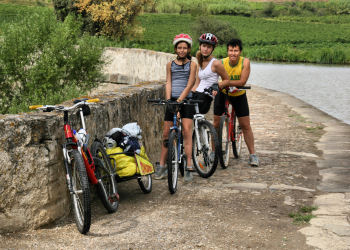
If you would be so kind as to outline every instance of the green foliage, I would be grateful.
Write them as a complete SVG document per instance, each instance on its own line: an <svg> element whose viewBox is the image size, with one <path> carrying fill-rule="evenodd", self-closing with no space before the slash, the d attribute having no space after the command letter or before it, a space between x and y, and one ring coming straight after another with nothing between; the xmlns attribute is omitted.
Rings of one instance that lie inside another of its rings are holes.
<svg viewBox="0 0 350 250"><path fill-rule="evenodd" d="M80 27L81 23L77 22L73 16L68 16L63 23L57 22L55 17L51 10L47 9L42 9L41 13L35 13L19 22L7 26L4 31L0 49L0 67L1 71L0 100L0 113L16 113L19 111L26 111L28 105L41 103L48 104L57 104L76 95L81 94L97 85L97 80L101 75L101 70L102 63L101 59L102 48L97 47L91 37L81 34Z"/></svg>
<svg viewBox="0 0 350 250"><path fill-rule="evenodd" d="M215 14L216 15L222 14L227 15L239 15L250 16L251 12L250 6L246 1L240 0L195 0L191 1L185 0L158 0L156 3L155 12L160 13L186 14L190 14L195 16Z"/></svg>
<svg viewBox="0 0 350 250"><path fill-rule="evenodd" d="M81 15L83 19L83 30L89 32L94 35L105 35L117 39L123 39L128 38L132 39L136 37L141 36L143 31L140 26L139 27L135 21L135 17L142 11L144 6L152 2L152 0L140 0L136 1L132 0L92 0L88 1L84 0L54 0L54 5L57 16L59 20L64 20L69 13L74 13L76 16Z"/></svg>
<svg viewBox="0 0 350 250"><path fill-rule="evenodd" d="M313 22L311 17L293 19L270 19L235 16L211 16L211 18L228 22L235 28L243 42L244 48L243 52L244 56L257 60L292 62L333 63L350 63L350 31L348 21L350 18L344 16L339 19L333 16L321 17L317 17L318 22ZM174 36L179 33L187 33L191 35L194 41L193 54L198 46L198 34L201 32L194 32L192 25L197 22L197 18L190 15L166 14L145 14L137 18L146 31L143 38L135 41L117 45L125 47L136 47L173 53L173 47L171 43ZM218 46L213 53L217 57L226 57L226 46ZM333 58L332 61L321 59L322 53ZM340 22L327 23L334 18ZM331 51L327 55L323 51ZM225 34L232 34L228 32Z"/></svg>
<svg viewBox="0 0 350 250"><path fill-rule="evenodd" d="M148 12L166 13L189 14L196 12L196 15L230 15L255 16L259 17L263 16L267 17L286 16L313 16L336 15L343 15L350 14L350 0L330 0L327 2L321 2L289 1L281 3L267 2L258 3L254 2L249 2L242 0L195 0L191 1L183 0L159 0L154 2L155 4L153 9L144 9Z"/></svg>
<svg viewBox="0 0 350 250"><path fill-rule="evenodd" d="M233 38L238 38L238 33L230 22L224 20L220 20L215 18L211 16L201 16L200 18L199 16L193 26L193 34L197 37L204 33L211 33L216 35L218 39L220 45L223 45Z"/></svg>
<svg viewBox="0 0 350 250"><path fill-rule="evenodd" d="M289 216L289 217L293 218L294 223L300 224L301 223L308 223L312 218L316 218L314 217L316 216L312 215L312 211L317 210L317 207L313 206L304 206L300 208L298 212L294 213L290 213Z"/></svg>
<svg viewBox="0 0 350 250"><path fill-rule="evenodd" d="M327 5L328 9L332 12L330 13L340 15L343 14L350 14L350 1L346 0L329 0L331 1L327 2Z"/></svg>

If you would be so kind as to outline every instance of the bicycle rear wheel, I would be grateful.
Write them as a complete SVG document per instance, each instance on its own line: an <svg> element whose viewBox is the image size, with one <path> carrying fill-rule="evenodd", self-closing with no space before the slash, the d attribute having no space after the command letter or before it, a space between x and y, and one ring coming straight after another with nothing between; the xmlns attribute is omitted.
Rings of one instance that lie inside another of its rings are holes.
<svg viewBox="0 0 350 250"><path fill-rule="evenodd" d="M89 183L85 167L83 159L81 155L78 150L72 150L70 154L71 163L70 164L70 169L72 189L71 196L73 207L73 211L77 227L80 233L85 234L89 231L91 223L91 209L90 192Z"/></svg>
<svg viewBox="0 0 350 250"><path fill-rule="evenodd" d="M102 143L98 141L94 141L91 147L91 153L94 158L95 166L95 175L99 182L97 186L98 194L101 201L104 206L109 213L113 213L113 212L117 211L119 204L119 199L117 191L117 181L116 183L114 172L111 165L110 160L106 152Z"/></svg>
<svg viewBox="0 0 350 250"><path fill-rule="evenodd" d="M178 153L178 136L176 131L172 130L170 133L168 147L167 165L168 169L168 185L170 193L173 194L175 193L177 189L178 175L179 164Z"/></svg>
<svg viewBox="0 0 350 250"><path fill-rule="evenodd" d="M219 132L218 136L220 148L220 156L219 158L221 167L225 169L226 168L228 167L230 155L230 145L229 145L231 141L229 130L229 120L227 116L228 115L223 115L220 120Z"/></svg>
<svg viewBox="0 0 350 250"><path fill-rule="evenodd" d="M239 158L241 152L243 137L243 133L241 128L239 125L238 119L236 115L234 115L233 122L233 127L231 137L233 153L235 158Z"/></svg>
<svg viewBox="0 0 350 250"><path fill-rule="evenodd" d="M212 124L205 120L203 120L198 122L198 129L199 137L198 139L195 130L193 134L193 139L192 154L194 166L201 177L206 178L210 177L215 171L217 167L218 162L218 158L220 150L220 147L217 134L215 129Z"/></svg>

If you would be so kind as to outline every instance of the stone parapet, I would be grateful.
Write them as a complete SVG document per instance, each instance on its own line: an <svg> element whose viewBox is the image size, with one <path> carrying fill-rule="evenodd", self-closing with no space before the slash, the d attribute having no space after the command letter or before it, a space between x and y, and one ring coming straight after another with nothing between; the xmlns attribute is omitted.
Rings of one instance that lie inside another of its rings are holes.
<svg viewBox="0 0 350 250"><path fill-rule="evenodd" d="M32 228L37 228L68 214L70 210L70 201L66 186L61 145L64 141L63 124L63 114L55 112L48 113L38 112L16 115L0 115L0 233ZM91 115L86 118L86 125L91 138L90 143L96 137L101 139L108 130L114 127L120 127L129 122L137 122L143 130L143 137L142 141L148 154L153 161L158 158L162 128L163 112L146 102L148 98L159 98L164 96L164 84L160 83L145 83L120 87L117 92L101 93L97 96L102 102L91 105ZM73 128L78 128L77 124L79 121L74 113L72 119ZM73 105L70 101L65 105Z"/></svg>
<svg viewBox="0 0 350 250"><path fill-rule="evenodd" d="M166 63L176 58L174 54L165 53L142 49L109 48L105 48L103 55L103 57L106 62L103 72L107 82L134 84L143 81L165 81L166 77Z"/></svg>

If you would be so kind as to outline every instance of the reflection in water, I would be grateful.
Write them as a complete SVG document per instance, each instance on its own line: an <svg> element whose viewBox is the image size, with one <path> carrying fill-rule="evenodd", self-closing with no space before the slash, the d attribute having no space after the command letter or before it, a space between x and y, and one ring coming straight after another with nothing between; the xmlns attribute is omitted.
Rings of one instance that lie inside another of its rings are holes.
<svg viewBox="0 0 350 250"><path fill-rule="evenodd" d="M290 94L335 117L350 125L350 67L340 66L322 66L316 65L288 64L261 63L251 62L251 75L247 83Z"/></svg>

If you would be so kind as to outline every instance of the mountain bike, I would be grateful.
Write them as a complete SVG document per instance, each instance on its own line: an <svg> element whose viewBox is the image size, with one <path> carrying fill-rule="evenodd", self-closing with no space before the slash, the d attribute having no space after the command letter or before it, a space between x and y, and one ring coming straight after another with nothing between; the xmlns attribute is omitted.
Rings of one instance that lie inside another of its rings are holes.
<svg viewBox="0 0 350 250"><path fill-rule="evenodd" d="M218 135L219 135L220 155L220 164L224 169L228 167L230 155L230 142L232 146L232 151L235 158L239 158L241 151L243 139L243 133L238 121L235 111L233 107L226 97L225 104L225 113L221 116ZM239 89L250 89L250 86L243 86L241 87L236 87Z"/></svg>
<svg viewBox="0 0 350 250"><path fill-rule="evenodd" d="M182 176L183 176L185 171L187 167L187 157L184 153L183 137L182 132L182 126L181 117L177 117L177 114L180 110L182 105L192 105L190 100L186 100L186 99L179 103L175 101L170 101L158 99L149 99L148 102L156 103L154 105L166 105L173 106L174 110L173 121L173 125L170 129L168 144L167 166L168 170L168 187L171 194L174 194L177 190L178 177L179 169Z"/></svg>
<svg viewBox="0 0 350 250"><path fill-rule="evenodd" d="M214 127L210 122L206 120L205 116L199 112L199 106L200 100L192 100L195 106L195 114L193 120L194 124L194 128L192 140L192 156L193 164L196 170L201 177L206 178L210 177L215 171L217 167L220 150L220 147L217 133ZM212 88L205 89L204 92L211 94L212 90L216 90Z"/></svg>
<svg viewBox="0 0 350 250"><path fill-rule="evenodd" d="M91 113L88 104L98 102L98 99L82 99L80 100L75 100L73 106L69 107L50 105L36 105L28 107L32 110L37 109L46 112L59 111L64 113L64 124L63 128L65 136L65 142L62 146L67 185L71 198L74 216L77 227L80 233L85 234L89 231L91 223L91 206L89 182L97 187L100 199L109 213L114 212L118 209L119 199L116 183L110 162L108 157L101 142L96 139L92 145L91 150L88 148L89 136L86 131L85 121L84 117ZM73 130L69 122L69 112L78 109L77 115L79 115L82 128L77 131Z"/></svg>

